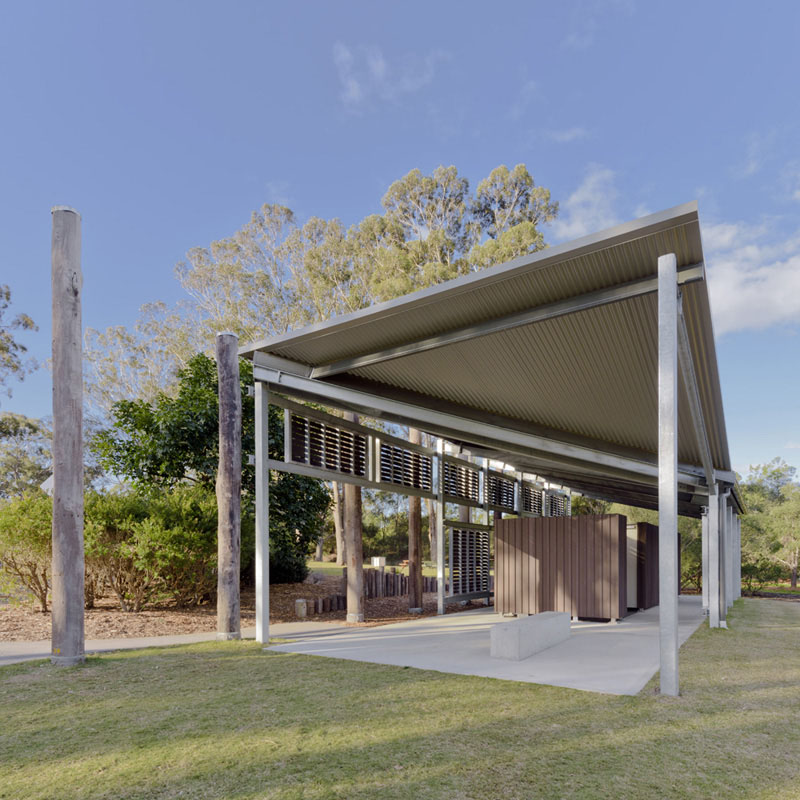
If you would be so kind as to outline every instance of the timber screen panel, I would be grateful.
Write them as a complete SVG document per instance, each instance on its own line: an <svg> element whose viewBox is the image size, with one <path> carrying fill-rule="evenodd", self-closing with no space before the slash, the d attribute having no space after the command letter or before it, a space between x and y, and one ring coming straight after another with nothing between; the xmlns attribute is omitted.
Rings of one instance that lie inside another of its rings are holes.
<svg viewBox="0 0 800 800"><path fill-rule="evenodd" d="M450 594L455 597L467 594L490 591L490 532L465 528L455 528L450 530L450 577Z"/></svg>
<svg viewBox="0 0 800 800"><path fill-rule="evenodd" d="M381 482L411 487L431 492L432 488L433 474L433 460L431 456L410 450L381 441L379 445L379 478Z"/></svg>
<svg viewBox="0 0 800 800"><path fill-rule="evenodd" d="M290 419L291 458L294 462L347 475L365 477L367 473L367 441L366 437L345 428L339 428L315 419L292 413Z"/></svg>

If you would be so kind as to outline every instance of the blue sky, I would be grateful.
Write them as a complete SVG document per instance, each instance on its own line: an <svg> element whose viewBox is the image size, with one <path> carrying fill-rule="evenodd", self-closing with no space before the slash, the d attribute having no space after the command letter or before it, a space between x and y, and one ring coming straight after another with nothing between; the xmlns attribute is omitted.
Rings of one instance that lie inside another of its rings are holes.
<svg viewBox="0 0 800 800"><path fill-rule="evenodd" d="M299 216L339 217L346 225L378 210L387 185L416 166L425 172L453 163L474 185L496 165L524 163L561 204L561 216L545 233L551 244L696 198L700 206L733 465L740 470L779 456L800 467L800 147L800 47L800 4L776 1L758 13L752 2L478 2L328 3L81 2L5 4L0 32L0 239L3 255L0 282L11 285L14 311L33 315L41 332L20 337L39 360L49 357L50 206L70 204L83 214L84 325L95 328L134 324L140 305L159 298L172 303L181 295L172 270L188 249L231 234L265 201L287 203ZM50 379L43 370L12 386L13 398L0 398L1 408L39 417L50 413Z"/></svg>

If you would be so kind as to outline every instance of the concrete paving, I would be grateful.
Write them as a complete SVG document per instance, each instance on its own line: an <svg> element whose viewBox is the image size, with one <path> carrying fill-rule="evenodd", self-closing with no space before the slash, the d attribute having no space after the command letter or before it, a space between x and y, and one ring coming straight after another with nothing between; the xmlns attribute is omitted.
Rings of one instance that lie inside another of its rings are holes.
<svg viewBox="0 0 800 800"><path fill-rule="evenodd" d="M490 628L503 619L488 608L370 628L351 628L340 624L308 621L276 624L270 627L271 638L292 639L291 643L271 646L270 650L305 654L558 686L612 694L636 695L657 671L659 664L658 607L629 616L617 624L582 622L572 622L570 639L521 661L498 659L490 657ZM152 647L160 647L216 640L215 632L167 636L86 640L86 654ZM50 658L50 640L34 642L0 642L0 665ZM679 599L679 639L682 644L699 626L703 619L700 596L686 596ZM242 629L243 638L254 638L255 630L251 627Z"/></svg>
<svg viewBox="0 0 800 800"><path fill-rule="evenodd" d="M519 662L490 657L490 628L503 619L490 608L366 629L342 628L324 631L298 630L292 643L272 646L270 650L305 654L542 684L620 695L636 695L659 669L658 607L630 615L616 624L573 621L569 639ZM682 645L703 621L700 596L686 596L679 599L679 639Z"/></svg>
<svg viewBox="0 0 800 800"><path fill-rule="evenodd" d="M158 636L85 640L85 650L88 655L104 652L152 647L160 647L216 640L216 634L212 632ZM49 659L51 654L51 644L49 640L14 642L0 642L0 666L32 660ZM301 622L303 623L282 623L271 626L270 635L274 638L287 638L302 635L323 634L337 628L343 629L344 626L328 623ZM255 627L242 628L242 639L255 639Z"/></svg>

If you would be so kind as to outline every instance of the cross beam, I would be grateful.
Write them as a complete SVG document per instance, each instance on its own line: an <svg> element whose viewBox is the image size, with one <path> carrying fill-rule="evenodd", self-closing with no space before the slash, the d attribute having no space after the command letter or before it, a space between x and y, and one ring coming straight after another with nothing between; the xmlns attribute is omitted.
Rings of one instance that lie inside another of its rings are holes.
<svg viewBox="0 0 800 800"><path fill-rule="evenodd" d="M342 408L351 409L371 417L385 419L402 424L416 425L449 439L462 439L497 450L524 455L533 455L554 465L569 466L580 464L595 471L599 468L614 470L636 476L641 482L655 484L658 479L658 465L584 446L563 442L510 427L487 423L341 385L280 371L261 365L270 361L257 352L254 359L254 379L271 384L275 389L300 398L314 400ZM682 469L678 473L678 480L688 485L699 486L703 480L695 473Z"/></svg>

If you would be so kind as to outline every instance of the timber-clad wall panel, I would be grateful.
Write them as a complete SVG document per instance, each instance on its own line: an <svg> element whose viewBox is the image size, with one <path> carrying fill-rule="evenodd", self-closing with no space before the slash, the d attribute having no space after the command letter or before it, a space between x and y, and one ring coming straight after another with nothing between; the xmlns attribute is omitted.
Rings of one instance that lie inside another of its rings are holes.
<svg viewBox="0 0 800 800"><path fill-rule="evenodd" d="M658 555L659 551L658 532L658 527L648 523L641 522L636 525L637 529L637 581L638 607L644 609L659 605L659 576Z"/></svg>
<svg viewBox="0 0 800 800"><path fill-rule="evenodd" d="M575 517L548 517L499 520L495 521L496 575L495 605L498 613L532 614L547 611L563 611L583 618L618 619L627 614L627 534L625 517L618 515L582 515ZM657 559L647 559L657 564Z"/></svg>

